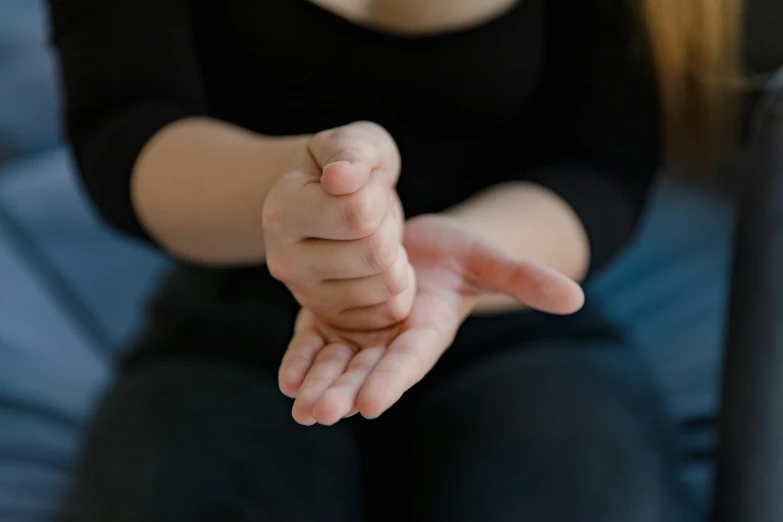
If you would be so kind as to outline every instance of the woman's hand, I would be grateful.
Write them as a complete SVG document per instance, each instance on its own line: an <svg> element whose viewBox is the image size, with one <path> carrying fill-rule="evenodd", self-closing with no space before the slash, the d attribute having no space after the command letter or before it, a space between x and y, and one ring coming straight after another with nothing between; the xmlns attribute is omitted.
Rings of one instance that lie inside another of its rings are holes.
<svg viewBox="0 0 783 522"><path fill-rule="evenodd" d="M384 328L397 323L408 316L415 291L413 273L402 245L403 212L395 188L400 168L399 153L392 137L377 124L362 122L315 134L302 154L301 168L283 176L271 190L264 203L263 217L267 264L272 275L287 286L301 305L331 327L351 330L367 330Z"/></svg>
<svg viewBox="0 0 783 522"><path fill-rule="evenodd" d="M579 285L555 271L509 257L501 250L478 237L453 218L433 215L408 220L405 230L404 244L418 284L411 312L403 322L390 328L371 332L346 331L330 327L305 308L300 312L293 337L281 364L279 381L282 392L296 398L292 414L299 423L307 425L317 423L329 425L358 412L369 419L379 416L428 373L455 338L458 329L482 293L500 293L509 295L528 307L550 313L567 314L577 311L583 304L584 296Z"/></svg>

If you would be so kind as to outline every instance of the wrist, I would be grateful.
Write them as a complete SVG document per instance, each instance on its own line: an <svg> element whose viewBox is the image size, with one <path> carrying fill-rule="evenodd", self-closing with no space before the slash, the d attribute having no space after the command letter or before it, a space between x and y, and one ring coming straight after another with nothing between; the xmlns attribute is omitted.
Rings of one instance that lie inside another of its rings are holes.
<svg viewBox="0 0 783 522"><path fill-rule="evenodd" d="M256 154L258 165L263 166L264 174L261 178L268 183L270 188L284 175L293 171L303 168L308 163L308 144L312 135L296 135L292 136L271 137L267 136L260 137L257 141Z"/></svg>
<svg viewBox="0 0 783 522"><path fill-rule="evenodd" d="M255 164L259 166L259 174L256 178L260 186L258 191L262 194L261 203L261 209L266 204L266 200L273 188L284 175L301 169L307 165L308 153L307 148L311 135L295 135L293 136L270 137L266 136L258 138L255 153Z"/></svg>
<svg viewBox="0 0 783 522"><path fill-rule="evenodd" d="M507 234L503 231L504 226L503 222L517 223L514 227L516 235L520 227L512 212L505 211L499 220L493 213L510 206L503 201L505 195L528 190L527 186L521 183L511 182L495 185L471 198L445 210L443 214L459 223L460 227L499 247L510 255L521 258L520 252L514 250L514 242L508 240ZM517 301L504 294L483 293L472 300L468 309L467 315L493 315L519 311L526 308Z"/></svg>
<svg viewBox="0 0 783 522"><path fill-rule="evenodd" d="M497 246L514 257L552 268L576 281L584 280L590 264L590 245L585 227L573 208L555 192L548 188L531 182L513 181L493 186L446 211L448 215L459 221L466 229Z"/></svg>

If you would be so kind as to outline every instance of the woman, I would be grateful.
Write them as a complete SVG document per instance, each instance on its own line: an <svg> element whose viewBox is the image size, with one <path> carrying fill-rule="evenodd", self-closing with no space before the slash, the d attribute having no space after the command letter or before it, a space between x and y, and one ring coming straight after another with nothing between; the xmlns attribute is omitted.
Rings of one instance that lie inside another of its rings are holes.
<svg viewBox="0 0 783 522"><path fill-rule="evenodd" d="M694 127L703 146L690 148L708 159L720 130L717 108L723 100L713 77L732 68L733 46L720 44L738 18L727 2L688 2L676 16L651 0L638 10L620 0L494 0L478 3L453 0L275 0L99 2L52 1L54 37L62 62L69 133L86 187L103 215L119 228L169 251L182 262L158 297L146 326L91 426L75 487L63 518L78 521L234 520L611 521L687 520L691 509L677 476L677 452L654 386L623 345L621 335L588 307L571 316L583 303L578 282L604 267L632 236L663 150L661 126L671 144Z"/></svg>

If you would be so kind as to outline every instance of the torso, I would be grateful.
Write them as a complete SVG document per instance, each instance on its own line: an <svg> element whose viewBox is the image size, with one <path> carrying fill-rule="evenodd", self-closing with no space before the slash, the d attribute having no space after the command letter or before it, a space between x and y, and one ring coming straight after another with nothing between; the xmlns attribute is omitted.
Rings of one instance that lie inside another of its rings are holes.
<svg viewBox="0 0 783 522"><path fill-rule="evenodd" d="M572 0L377 0L370 6L366 0L300 0L234 0L217 3L212 0L192 0L194 40L210 110L214 116L267 135L310 133L360 120L371 120L385 126L396 139L404 162L397 188L408 216L440 211L495 183L516 175L527 161L535 162L537 150L529 137L541 131L531 101L541 82L547 46L549 6ZM270 335L268 324L257 321L272 309L286 308L292 319L297 307L290 294L261 268L218 271L192 267L180 270L177 282L160 296L160 307L187 315L204 313L212 323L231 324L224 330L240 332L247 340ZM439 18L406 16L427 5L440 7ZM280 342L284 342L291 328L282 320ZM398 6L394 17L389 6Z"/></svg>
<svg viewBox="0 0 783 522"><path fill-rule="evenodd" d="M548 4L559 0L415 0L327 0L231 0L217 9L210 0L194 1L195 32L206 87L214 115L261 133L272 135L310 133L360 120L372 120L386 127L397 140L403 157L403 170L398 188L409 215L440 210L497 181L501 172L483 172L478 177L471 167L475 159L490 155L519 164L519 151L497 145L496 137L508 135L510 125L516 143L524 142L525 123L535 126L534 119L526 115L541 76L546 44ZM366 13L381 10L381 6L400 5L397 16L414 24L409 14L426 4L454 7L455 14L426 20L431 29L437 25L440 30L421 32L407 27L407 36L393 34L392 25ZM482 4L480 12L470 5Z"/></svg>
<svg viewBox="0 0 783 522"><path fill-rule="evenodd" d="M607 31L590 27L588 15L601 0L230 0L191 0L195 48L210 114L260 133L274 135L310 133L360 120L371 120L385 126L396 139L403 159L398 191L408 216L445 209L498 182L508 181L562 154L558 135L547 142L548 130L574 119L570 111L585 89L584 54L598 33L603 38ZM176 321L214 325L222 344L229 332L253 346L246 349L255 353L259 338L284 348L297 307L289 292L262 268L223 270L183 267L160 296L157 307L163 325ZM261 319L283 310L286 318L273 327ZM618 6L627 0L610 0Z"/></svg>

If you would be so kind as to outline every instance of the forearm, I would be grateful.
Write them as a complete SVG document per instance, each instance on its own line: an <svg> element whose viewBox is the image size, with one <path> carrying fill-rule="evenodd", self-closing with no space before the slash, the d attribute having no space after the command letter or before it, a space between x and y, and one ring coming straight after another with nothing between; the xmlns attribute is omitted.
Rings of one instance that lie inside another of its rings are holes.
<svg viewBox="0 0 783 522"><path fill-rule="evenodd" d="M192 118L170 124L155 135L143 149L134 167L131 182L132 202L138 217L146 230L161 246L182 259L201 264L237 265L263 262L264 250L261 215L265 197L280 176L295 168L305 137L274 138L258 135L238 127L207 118Z"/></svg>
<svg viewBox="0 0 783 522"><path fill-rule="evenodd" d="M590 255L588 239L581 222L569 205L549 189L531 183L521 182L511 182L490 188L446 212L483 237L495 243L513 256L553 268L577 281L582 281L588 272ZM474 312L479 314L500 312L520 307L509 298L489 295L482 298Z"/></svg>

